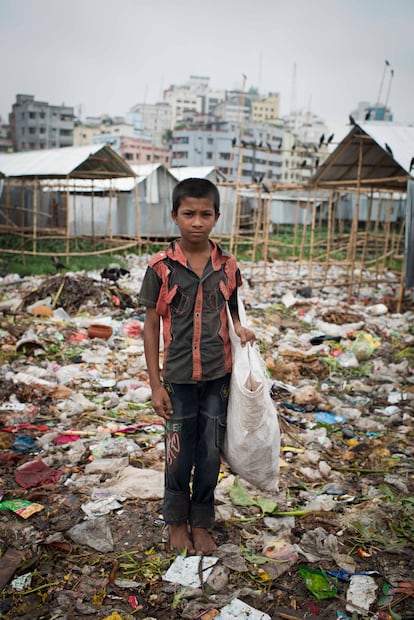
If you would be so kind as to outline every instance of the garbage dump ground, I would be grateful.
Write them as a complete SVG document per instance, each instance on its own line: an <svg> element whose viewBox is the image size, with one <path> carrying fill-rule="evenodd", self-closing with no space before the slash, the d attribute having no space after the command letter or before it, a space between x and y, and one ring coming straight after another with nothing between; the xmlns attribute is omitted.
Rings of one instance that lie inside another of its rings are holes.
<svg viewBox="0 0 414 620"><path fill-rule="evenodd" d="M408 620L414 618L414 309L406 297L401 314L395 314L398 278L391 273L379 286L363 286L350 303L345 289L324 286L313 265L314 288L307 286L307 267L277 262L267 267L268 285L260 284L265 266L240 263L244 277L242 295L269 375L269 385L281 431L280 475L278 492L263 492L233 474L224 462L216 494L217 521L213 534L219 547L212 557L178 557L168 551L161 506L163 487L163 424L152 412L142 343L143 311L135 305L146 262L132 256L121 257L129 266L120 279L105 280L99 272L59 274L42 278L21 279L11 273L0 280L0 619L145 619L293 619L303 618Z"/></svg>

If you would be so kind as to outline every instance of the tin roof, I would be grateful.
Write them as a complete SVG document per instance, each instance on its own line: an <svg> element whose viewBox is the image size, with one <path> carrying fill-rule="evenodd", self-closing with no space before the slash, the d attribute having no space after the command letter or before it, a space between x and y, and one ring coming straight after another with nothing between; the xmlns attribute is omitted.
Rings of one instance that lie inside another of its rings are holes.
<svg viewBox="0 0 414 620"><path fill-rule="evenodd" d="M81 178L96 179L126 177L132 177L136 175L126 161L121 157L108 145L87 145L78 147L65 147L53 149L0 154L0 173L6 177L37 178Z"/></svg>
<svg viewBox="0 0 414 620"><path fill-rule="evenodd" d="M405 125L388 122L377 121L373 122L356 123L345 137L309 181L309 185L328 186L341 186L356 187L359 183L361 187L371 187L404 190L412 172L412 165L414 154L414 125Z"/></svg>
<svg viewBox="0 0 414 620"><path fill-rule="evenodd" d="M181 181L188 178L207 178L210 174L215 173L218 181L225 181L225 175L221 172L214 166L183 166L181 167L171 167L170 172L176 177L178 181Z"/></svg>

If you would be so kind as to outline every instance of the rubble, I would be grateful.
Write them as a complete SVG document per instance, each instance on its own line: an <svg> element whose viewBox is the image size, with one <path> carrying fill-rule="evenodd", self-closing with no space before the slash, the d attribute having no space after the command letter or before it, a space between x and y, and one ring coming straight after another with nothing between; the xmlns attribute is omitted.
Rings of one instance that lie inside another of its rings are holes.
<svg viewBox="0 0 414 620"><path fill-rule="evenodd" d="M233 475L224 461L216 494L217 522L213 533L219 546L213 558L176 557L167 550L161 500L163 492L163 423L152 411L143 350L143 310L135 304L144 269L144 262L129 255L127 273L113 281L97 273L68 273L22 280L15 276L4 277L0 305L0 547L0 618L54 619L91 618L171 620L175 618L327 618L414 619L414 459L414 309L406 299L401 314L394 313L393 298L400 281L391 274L375 289L365 288L349 302L342 289L323 286L323 269L319 284L314 264L312 289L306 286L306 267L301 267L304 282L298 285L298 266L275 262L267 266L267 280L276 284L261 284L265 265L240 263L244 279L242 295L268 371L269 387L281 430L279 490L263 491ZM110 326L107 338L94 337L88 328L94 324Z"/></svg>

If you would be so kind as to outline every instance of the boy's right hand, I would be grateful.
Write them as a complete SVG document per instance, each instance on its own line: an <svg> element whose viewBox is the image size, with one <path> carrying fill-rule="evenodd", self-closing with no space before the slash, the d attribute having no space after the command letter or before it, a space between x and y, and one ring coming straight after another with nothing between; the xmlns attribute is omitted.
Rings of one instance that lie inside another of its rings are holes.
<svg viewBox="0 0 414 620"><path fill-rule="evenodd" d="M151 399L153 407L156 413L161 417L165 419L169 419L173 412L173 410L170 398L164 386L160 385L152 390L152 397Z"/></svg>

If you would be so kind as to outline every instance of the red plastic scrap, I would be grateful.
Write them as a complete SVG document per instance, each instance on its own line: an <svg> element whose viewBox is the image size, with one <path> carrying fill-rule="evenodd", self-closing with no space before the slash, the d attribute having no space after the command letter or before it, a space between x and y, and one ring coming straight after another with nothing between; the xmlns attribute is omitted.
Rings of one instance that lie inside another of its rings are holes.
<svg viewBox="0 0 414 620"><path fill-rule="evenodd" d="M29 463L16 470L14 473L14 477L17 483L22 487L27 489L37 487L43 484L50 483L57 483L61 477L62 473L61 471L53 469L41 460L37 460Z"/></svg>
<svg viewBox="0 0 414 620"><path fill-rule="evenodd" d="M80 435L72 434L74 435L63 435L63 434L55 437L54 442L57 445L63 445L74 442L80 440Z"/></svg>
<svg viewBox="0 0 414 620"><path fill-rule="evenodd" d="M389 592L389 594L391 594L402 593L406 595L414 598L414 581L410 582L400 582L395 586L397 587L392 587Z"/></svg>

